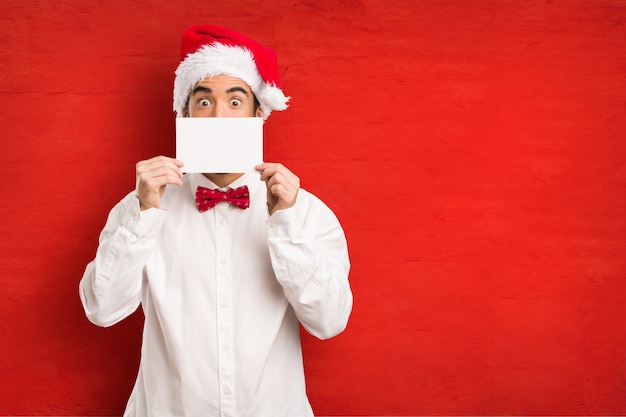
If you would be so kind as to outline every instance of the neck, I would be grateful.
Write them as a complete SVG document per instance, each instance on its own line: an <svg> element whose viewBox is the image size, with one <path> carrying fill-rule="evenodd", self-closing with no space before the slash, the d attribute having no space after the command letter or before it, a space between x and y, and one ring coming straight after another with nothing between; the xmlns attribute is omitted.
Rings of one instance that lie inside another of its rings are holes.
<svg viewBox="0 0 626 417"><path fill-rule="evenodd" d="M236 180L243 176L243 173L204 173L203 175L208 179L221 188L229 185Z"/></svg>

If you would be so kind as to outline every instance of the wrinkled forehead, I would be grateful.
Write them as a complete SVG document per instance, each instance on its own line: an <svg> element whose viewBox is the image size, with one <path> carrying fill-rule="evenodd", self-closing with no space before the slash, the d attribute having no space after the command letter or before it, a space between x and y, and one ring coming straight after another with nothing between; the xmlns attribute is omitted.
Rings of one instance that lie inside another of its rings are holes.
<svg viewBox="0 0 626 417"><path fill-rule="evenodd" d="M215 75L206 77L194 84L191 90L192 93L198 87L206 87L211 89L217 92L222 91L226 91L233 88L243 89L246 93L253 94L250 86L246 82L239 78L226 75Z"/></svg>
<svg viewBox="0 0 626 417"><path fill-rule="evenodd" d="M221 96L231 96L236 94L240 96L250 97L257 104L258 99L248 84L236 77L223 76L223 78L216 78L221 76L214 76L210 77L207 77L195 84L189 93L187 99L187 103L189 103L189 99L200 95Z"/></svg>

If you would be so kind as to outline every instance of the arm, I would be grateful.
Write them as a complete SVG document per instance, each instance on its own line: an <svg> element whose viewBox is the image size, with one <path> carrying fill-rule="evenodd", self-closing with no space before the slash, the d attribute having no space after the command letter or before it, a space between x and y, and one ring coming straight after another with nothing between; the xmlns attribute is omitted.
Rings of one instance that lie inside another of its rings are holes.
<svg viewBox="0 0 626 417"><path fill-rule="evenodd" d="M159 210L161 198L167 184L181 184L181 162L168 157L158 157L139 162L136 167L137 177L137 190L128 195L114 207L101 234L95 259L88 264L79 287L81 300L87 317L95 324L102 326L110 326L122 320L136 310L140 302L143 269L154 248L154 238L164 221L167 212Z"/></svg>
<svg viewBox="0 0 626 417"><path fill-rule="evenodd" d="M342 228L333 213L320 200L300 189L298 200L292 208L275 212L268 220L268 239L272 263L276 276L283 288L286 297L294 309L300 322L309 333L321 339L326 339L337 335L345 329L352 307L352 295L348 280L350 266L346 241Z"/></svg>
<svg viewBox="0 0 626 417"><path fill-rule="evenodd" d="M95 259L88 264L79 286L81 300L86 314L90 321L99 326L108 327L122 320L135 311L140 303L142 278L143 269L154 248L154 233L158 230L166 215L164 211L154 209L141 212L139 208L140 204L134 192L127 196L113 208L101 233Z"/></svg>
<svg viewBox="0 0 626 417"><path fill-rule="evenodd" d="M274 272L299 320L308 332L321 339L326 339L337 335L345 329L352 307L352 295L348 280L348 275L350 267L347 246L343 230L335 216L327 206L314 196L300 189L300 179L280 164L265 163L256 167L261 173L261 180L266 182L270 217L267 224L269 249Z"/></svg>

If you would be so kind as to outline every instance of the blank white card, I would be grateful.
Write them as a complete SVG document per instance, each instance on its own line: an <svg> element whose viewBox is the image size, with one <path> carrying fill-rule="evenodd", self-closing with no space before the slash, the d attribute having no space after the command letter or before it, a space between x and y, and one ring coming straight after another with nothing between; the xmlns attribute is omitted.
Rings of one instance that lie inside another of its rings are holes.
<svg viewBox="0 0 626 417"><path fill-rule="evenodd" d="M263 162L263 118L257 117L229 118L200 117L196 118L176 118L176 158L184 163L182 170L187 173L242 173L253 171L255 166Z"/></svg>

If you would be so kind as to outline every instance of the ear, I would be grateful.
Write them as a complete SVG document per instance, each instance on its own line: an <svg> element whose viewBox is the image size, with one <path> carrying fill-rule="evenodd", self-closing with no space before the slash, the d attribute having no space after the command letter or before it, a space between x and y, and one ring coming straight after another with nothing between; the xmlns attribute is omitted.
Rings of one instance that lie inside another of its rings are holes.
<svg viewBox="0 0 626 417"><path fill-rule="evenodd" d="M260 107L261 106L259 106L256 111L255 117L262 117L264 116L264 112L263 111Z"/></svg>
<svg viewBox="0 0 626 417"><path fill-rule="evenodd" d="M184 107L182 110L182 117L189 117L188 107Z"/></svg>

